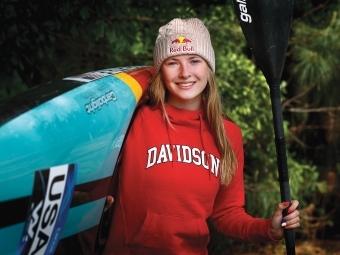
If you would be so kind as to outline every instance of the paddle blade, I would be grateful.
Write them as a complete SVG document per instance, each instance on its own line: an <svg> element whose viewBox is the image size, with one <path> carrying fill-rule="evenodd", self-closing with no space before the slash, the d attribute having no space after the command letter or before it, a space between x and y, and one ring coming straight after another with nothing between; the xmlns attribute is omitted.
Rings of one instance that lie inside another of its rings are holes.
<svg viewBox="0 0 340 255"><path fill-rule="evenodd" d="M293 0L233 0L234 6L242 31L259 67L263 73L269 85L280 80L285 59L287 49L293 6Z"/></svg>

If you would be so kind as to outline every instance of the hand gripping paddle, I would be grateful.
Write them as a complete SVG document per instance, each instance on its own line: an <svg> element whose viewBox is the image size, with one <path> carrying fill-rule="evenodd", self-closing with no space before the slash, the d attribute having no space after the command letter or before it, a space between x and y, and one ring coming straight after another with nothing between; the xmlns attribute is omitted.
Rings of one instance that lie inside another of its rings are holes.
<svg viewBox="0 0 340 255"><path fill-rule="evenodd" d="M234 7L244 35L258 66L267 80L270 90L275 138L279 178L281 198L282 202L291 200L290 195L289 181L288 172L282 114L280 95L280 87L282 71L286 55L293 7L293 0L233 0ZM295 254L295 239L293 230L285 230L285 238L287 254L290 255ZM285 210L284 216L288 213Z"/></svg>

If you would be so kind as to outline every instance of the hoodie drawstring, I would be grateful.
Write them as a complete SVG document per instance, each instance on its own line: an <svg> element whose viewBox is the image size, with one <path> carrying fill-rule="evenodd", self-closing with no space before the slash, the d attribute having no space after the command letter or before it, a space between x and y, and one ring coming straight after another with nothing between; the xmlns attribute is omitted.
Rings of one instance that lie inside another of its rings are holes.
<svg viewBox="0 0 340 255"><path fill-rule="evenodd" d="M166 128L169 141L171 153L172 158L171 162L172 160L172 167L174 167L174 146L171 140L171 138L169 130L169 125L168 121L165 120L166 124Z"/></svg>

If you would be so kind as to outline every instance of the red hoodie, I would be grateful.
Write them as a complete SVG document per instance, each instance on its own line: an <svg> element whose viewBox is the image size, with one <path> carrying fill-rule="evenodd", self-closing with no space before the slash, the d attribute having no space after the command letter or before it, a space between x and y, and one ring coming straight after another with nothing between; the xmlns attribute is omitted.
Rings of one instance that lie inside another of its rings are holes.
<svg viewBox="0 0 340 255"><path fill-rule="evenodd" d="M166 108L172 127L165 120L160 109L152 109L146 106L138 113L132 125L123 148L118 188L114 204L114 214L107 245L103 254L137 254L154 255L208 254L209 232L206 220L210 217L217 229L234 240L254 243L272 241L269 232L270 221L251 217L244 210L243 153L242 136L239 128L232 122L224 120L227 134L238 160L238 169L232 181L227 187L221 186L218 178L219 174L220 155L202 110L193 111L183 110L167 105Z"/></svg>

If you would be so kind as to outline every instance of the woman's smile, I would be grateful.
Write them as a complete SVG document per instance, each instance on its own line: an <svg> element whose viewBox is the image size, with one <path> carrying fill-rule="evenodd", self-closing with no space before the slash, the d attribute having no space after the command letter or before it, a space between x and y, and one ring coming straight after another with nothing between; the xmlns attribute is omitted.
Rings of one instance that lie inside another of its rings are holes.
<svg viewBox="0 0 340 255"><path fill-rule="evenodd" d="M187 83L177 83L178 87L179 85L180 87L185 89L190 88L193 86L194 86L195 82L191 82Z"/></svg>

